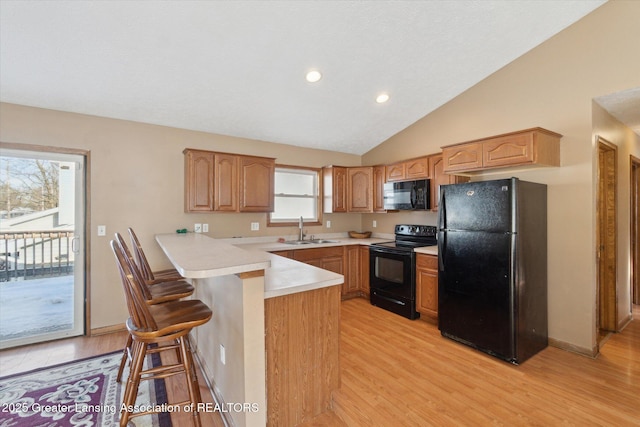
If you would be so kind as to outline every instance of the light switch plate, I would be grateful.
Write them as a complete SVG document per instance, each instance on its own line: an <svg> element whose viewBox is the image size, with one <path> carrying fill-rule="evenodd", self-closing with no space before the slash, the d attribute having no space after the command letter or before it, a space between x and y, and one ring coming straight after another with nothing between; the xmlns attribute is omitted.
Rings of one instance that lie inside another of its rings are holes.
<svg viewBox="0 0 640 427"><path fill-rule="evenodd" d="M100 236L106 236L106 226L104 225L98 225L97 228L97 235Z"/></svg>
<svg viewBox="0 0 640 427"><path fill-rule="evenodd" d="M209 232L209 224L204 223L203 225L202 223L202 232L205 233Z"/></svg>

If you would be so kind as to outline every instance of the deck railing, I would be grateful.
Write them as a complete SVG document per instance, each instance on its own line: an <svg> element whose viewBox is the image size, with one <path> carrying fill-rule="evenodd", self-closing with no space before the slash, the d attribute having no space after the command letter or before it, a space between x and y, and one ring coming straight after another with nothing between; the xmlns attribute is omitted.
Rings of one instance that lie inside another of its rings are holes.
<svg viewBox="0 0 640 427"><path fill-rule="evenodd" d="M46 277L67 275L73 272L73 253L74 235L73 231L29 231L27 232L0 232L0 282L39 277Z"/></svg>

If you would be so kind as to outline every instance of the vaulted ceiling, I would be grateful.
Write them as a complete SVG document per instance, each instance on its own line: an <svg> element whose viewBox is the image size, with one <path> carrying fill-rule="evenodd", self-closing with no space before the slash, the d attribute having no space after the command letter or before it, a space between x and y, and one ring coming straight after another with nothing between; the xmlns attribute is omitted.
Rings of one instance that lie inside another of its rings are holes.
<svg viewBox="0 0 640 427"><path fill-rule="evenodd" d="M161 125L357 154L364 153L427 114L600 6L603 0L507 1L230 1L0 1L0 101ZM308 83L304 77L311 68L319 70L323 77L316 83ZM375 100L379 93L388 93L389 101L379 104Z"/></svg>

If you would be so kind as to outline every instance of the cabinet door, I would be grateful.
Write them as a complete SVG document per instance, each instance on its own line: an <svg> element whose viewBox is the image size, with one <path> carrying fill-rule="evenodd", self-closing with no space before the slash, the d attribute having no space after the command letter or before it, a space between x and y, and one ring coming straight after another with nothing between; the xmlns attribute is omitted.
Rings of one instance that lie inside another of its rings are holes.
<svg viewBox="0 0 640 427"><path fill-rule="evenodd" d="M323 168L323 183L324 201L323 205L325 213L347 212L347 168L336 166Z"/></svg>
<svg viewBox="0 0 640 427"><path fill-rule="evenodd" d="M430 174L429 165L429 159L430 158L426 157L410 160L406 162L405 171L405 177L407 180L412 179L424 179L429 178Z"/></svg>
<svg viewBox="0 0 640 427"><path fill-rule="evenodd" d="M444 166L443 171L447 173L453 171L465 171L478 169L482 168L483 164L482 143L470 143L468 144L462 144L443 148L443 152Z"/></svg>
<svg viewBox="0 0 640 427"><path fill-rule="evenodd" d="M373 212L373 171L372 167L358 167L356 168L347 168L348 177L347 210L349 212Z"/></svg>
<svg viewBox="0 0 640 427"><path fill-rule="evenodd" d="M533 133L529 132L528 133L505 136L488 140L483 143L483 165L485 168L492 167L497 167L526 164L534 162L534 158Z"/></svg>
<svg viewBox="0 0 640 427"><path fill-rule="evenodd" d="M437 256L418 254L416 262L416 310L425 316L437 320L438 312L438 261Z"/></svg>
<svg viewBox="0 0 640 427"><path fill-rule="evenodd" d="M240 203L239 210L242 212L269 212L273 211L274 203L274 186L275 160L261 157L239 156L240 177L239 181L240 189Z"/></svg>
<svg viewBox="0 0 640 427"><path fill-rule="evenodd" d="M370 293L370 288L369 284L370 278L370 273L369 269L370 267L369 246L359 246L360 264L360 289L367 297Z"/></svg>
<svg viewBox="0 0 640 427"><path fill-rule="evenodd" d="M385 212L384 205L384 185L386 178L386 173L384 164L382 165L373 167L373 212Z"/></svg>
<svg viewBox="0 0 640 427"><path fill-rule="evenodd" d="M405 166L406 166L404 162L394 164L386 166L386 182L396 181L400 181L406 179Z"/></svg>
<svg viewBox="0 0 640 427"><path fill-rule="evenodd" d="M430 163L431 177L430 184L431 210L434 211L438 210L438 205L440 197L440 186L443 185L449 184L449 175L444 173L444 161L442 155L434 155L430 157Z"/></svg>
<svg viewBox="0 0 640 427"><path fill-rule="evenodd" d="M212 152L193 150L185 150L185 212L209 212L214 210L214 193L213 188L214 166L214 157Z"/></svg>
<svg viewBox="0 0 640 427"><path fill-rule="evenodd" d="M225 211L236 212L238 209L238 156L230 154L220 153L215 153L215 174L214 185L215 189L214 196L214 210L219 211Z"/></svg>
<svg viewBox="0 0 640 427"><path fill-rule="evenodd" d="M444 161L443 157L440 153L439 155L433 155L429 157L430 167L430 183L431 211L437 211L440 197L440 186L442 185L462 183L470 181L468 177L452 175L444 172Z"/></svg>
<svg viewBox="0 0 640 427"><path fill-rule="evenodd" d="M342 289L342 293L343 297L354 296L359 295L360 287L360 259L359 246L355 245L345 246L345 266L344 283Z"/></svg>

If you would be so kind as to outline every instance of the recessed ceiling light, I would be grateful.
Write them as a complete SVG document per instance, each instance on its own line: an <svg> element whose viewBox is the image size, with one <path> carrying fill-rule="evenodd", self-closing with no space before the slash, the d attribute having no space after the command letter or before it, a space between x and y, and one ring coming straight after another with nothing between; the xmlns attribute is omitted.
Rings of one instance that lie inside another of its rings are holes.
<svg viewBox="0 0 640 427"><path fill-rule="evenodd" d="M313 83L317 82L322 78L322 74L318 71L316 70L312 70L307 73L305 78L308 82Z"/></svg>
<svg viewBox="0 0 640 427"><path fill-rule="evenodd" d="M376 102L379 103L384 103L388 101L389 99L389 95L386 93L380 93L376 98Z"/></svg>

